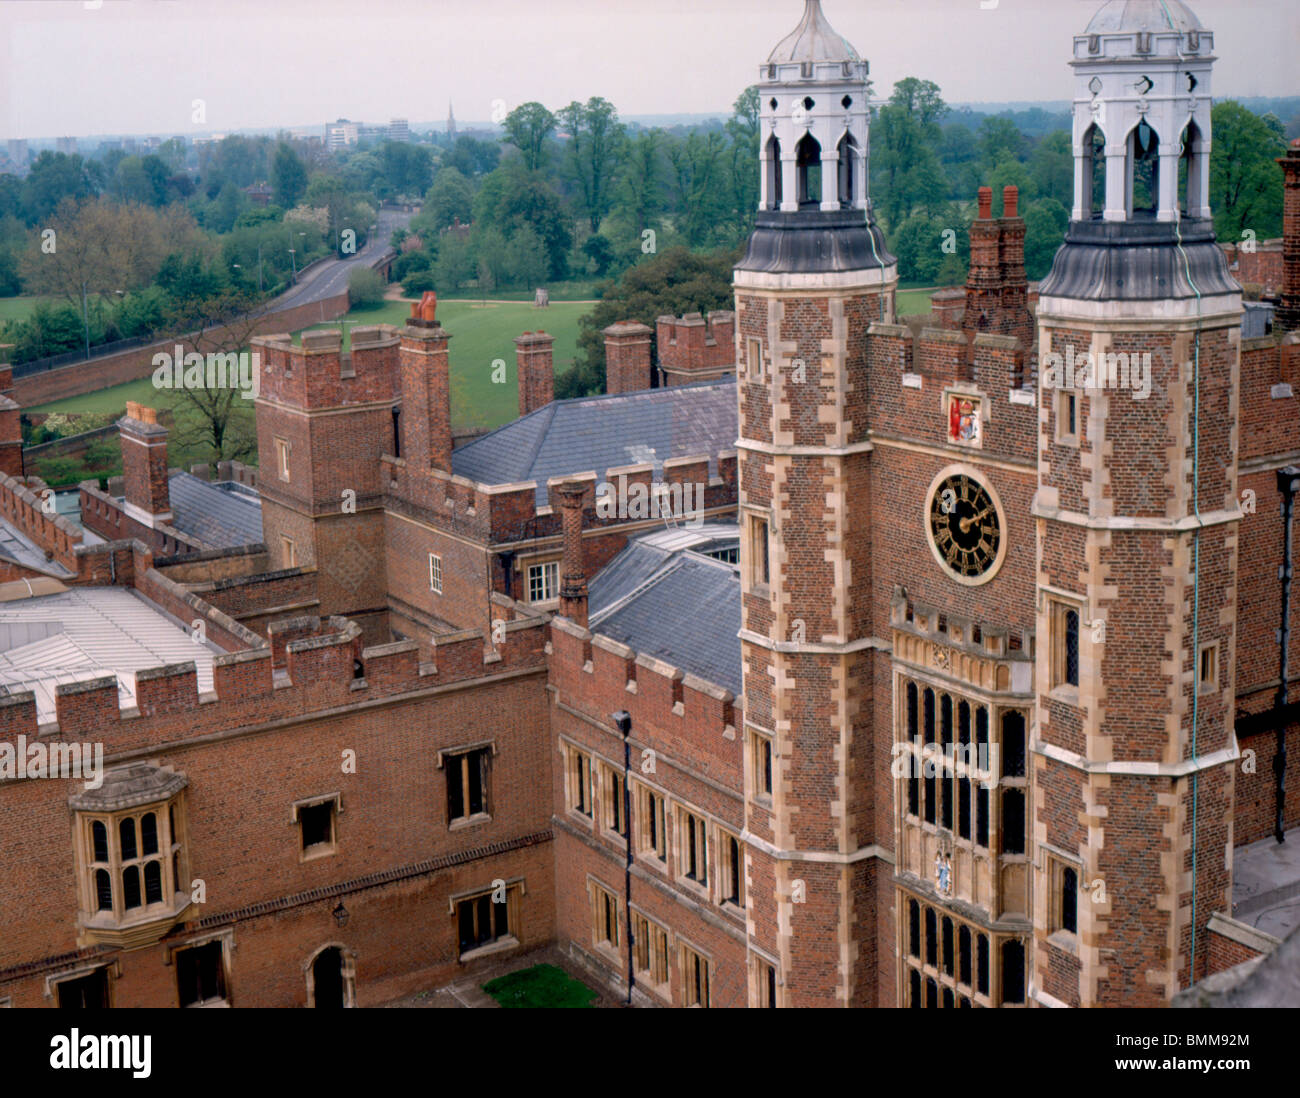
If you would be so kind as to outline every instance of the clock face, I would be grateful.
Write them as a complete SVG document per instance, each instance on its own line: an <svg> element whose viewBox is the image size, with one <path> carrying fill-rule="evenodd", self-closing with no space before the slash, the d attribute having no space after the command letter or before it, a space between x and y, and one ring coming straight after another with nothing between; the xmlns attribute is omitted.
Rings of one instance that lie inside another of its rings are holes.
<svg viewBox="0 0 1300 1098"><path fill-rule="evenodd" d="M937 557L956 578L966 583L975 582L988 575L998 560L1002 539L998 509L988 489L973 477L965 473L956 473L940 481L933 490L928 516L930 537Z"/></svg>

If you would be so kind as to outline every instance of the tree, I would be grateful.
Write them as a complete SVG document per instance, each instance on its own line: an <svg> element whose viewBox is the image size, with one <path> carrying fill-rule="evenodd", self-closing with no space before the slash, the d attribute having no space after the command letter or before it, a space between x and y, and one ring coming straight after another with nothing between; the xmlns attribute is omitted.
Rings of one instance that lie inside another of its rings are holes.
<svg viewBox="0 0 1300 1098"><path fill-rule="evenodd" d="M349 302L352 308L376 308L383 304L386 287L382 276L375 270L364 267L358 267L349 274Z"/></svg>
<svg viewBox="0 0 1300 1098"><path fill-rule="evenodd" d="M57 153L46 150L40 153L34 162L23 184L23 211L28 225L34 225L50 217L65 199L79 202L99 193L89 164L78 155Z"/></svg>
<svg viewBox="0 0 1300 1098"><path fill-rule="evenodd" d="M1026 226L1025 261L1026 274L1030 280L1042 279L1050 270L1056 253L1064 242L1064 233L1069 221L1070 214L1066 207L1052 197L1042 197L1031 203L1024 211Z"/></svg>
<svg viewBox="0 0 1300 1098"><path fill-rule="evenodd" d="M439 243L438 256L432 268L434 285L426 288L451 291L460 290L474 275L475 267L468 240L460 233L447 233ZM419 276L414 276L403 283L404 290L410 293L414 287L413 279Z"/></svg>
<svg viewBox="0 0 1300 1098"><path fill-rule="evenodd" d="M471 184L456 167L444 167L437 174L426 195L420 220L438 234L458 220L466 225L471 221L473 209L473 190Z"/></svg>
<svg viewBox="0 0 1300 1098"><path fill-rule="evenodd" d="M933 215L946 200L949 190L936 150L942 136L939 122L948 111L937 85L930 81L909 77L896 83L889 103L881 108L873 140L877 154L873 158L873 194L883 196L882 208L886 222L892 228L898 227L920 206Z"/></svg>
<svg viewBox="0 0 1300 1098"><path fill-rule="evenodd" d="M527 102L507 115L504 124L508 139L521 152L525 167L529 172L537 171L544 163L545 143L557 126L557 117L538 102Z"/></svg>
<svg viewBox="0 0 1300 1098"><path fill-rule="evenodd" d="M287 142L281 141L277 147L272 166L271 183L275 203L285 209L289 209L295 206L306 192L308 183L308 174L305 166L294 150Z"/></svg>
<svg viewBox="0 0 1300 1098"><path fill-rule="evenodd" d="M524 225L518 228L507 245L504 259L509 281L513 284L525 288L535 288L545 281L550 266L544 243L531 227Z"/></svg>
<svg viewBox="0 0 1300 1098"><path fill-rule="evenodd" d="M468 179L483 175L496 169L499 163L501 151L499 145L492 142L478 140L468 136L459 136L443 162L443 167L453 167Z"/></svg>
<svg viewBox="0 0 1300 1098"><path fill-rule="evenodd" d="M1064 207L1072 207L1074 165L1071 132L1059 130L1047 134L1038 141L1029 157L1029 170L1034 183L1036 193L1054 199Z"/></svg>
<svg viewBox="0 0 1300 1098"><path fill-rule="evenodd" d="M1287 151L1279 122L1258 116L1237 102L1229 100L1215 104L1212 110L1213 143L1211 152L1210 201L1218 238L1226 242L1240 242L1246 230L1253 231L1259 241L1281 236L1283 195L1279 169L1275 161Z"/></svg>
<svg viewBox="0 0 1300 1098"><path fill-rule="evenodd" d="M181 447L208 454L212 462L249 457L257 453L256 422L251 399L244 399L238 386L210 387L206 386L171 389L170 406L174 414L173 438ZM221 285L211 295L189 301L186 308L173 310L167 327L178 334L196 329L189 338L194 350L205 357L216 354L236 354L247 348L262 318L255 295Z"/></svg>
<svg viewBox="0 0 1300 1098"><path fill-rule="evenodd" d="M572 245L571 222L562 200L540 172L527 172L516 158L508 161L485 178L474 203L473 213L477 229L498 228L507 239L522 224L528 224L543 241L548 257L548 278L558 280L564 278L567 271L568 253Z"/></svg>
<svg viewBox="0 0 1300 1098"><path fill-rule="evenodd" d="M614 106L603 98L593 97L584 105L575 101L559 112L559 117L569 132L569 139L565 147L566 166L575 183L592 232L596 232L611 206L617 168L623 154L626 137Z"/></svg>
<svg viewBox="0 0 1300 1098"><path fill-rule="evenodd" d="M680 246L670 248L626 271L617 282L607 283L600 302L581 321L578 365L556 378L556 397L561 399L605 391L604 328L623 320L636 320L653 327L659 315L722 310L733 307L732 273L740 253L734 248L699 254Z"/></svg>
<svg viewBox="0 0 1300 1098"><path fill-rule="evenodd" d="M980 127L979 138L985 172L991 171L1006 161L1019 161L1024 139L1014 123L1010 118L1002 116L989 116L984 119Z"/></svg>

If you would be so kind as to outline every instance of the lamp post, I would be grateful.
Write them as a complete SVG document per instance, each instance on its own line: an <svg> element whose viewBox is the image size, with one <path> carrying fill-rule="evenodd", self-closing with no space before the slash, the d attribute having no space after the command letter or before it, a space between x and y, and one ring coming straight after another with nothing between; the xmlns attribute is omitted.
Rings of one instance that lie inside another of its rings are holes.
<svg viewBox="0 0 1300 1098"><path fill-rule="evenodd" d="M623 739L624 750L623 801L622 822L625 840L625 917L627 944L627 996L625 1005L631 1006L634 983L634 949L630 889L633 854L632 849L630 819L630 734L632 718L628 711L622 710L612 714L612 719Z"/></svg>

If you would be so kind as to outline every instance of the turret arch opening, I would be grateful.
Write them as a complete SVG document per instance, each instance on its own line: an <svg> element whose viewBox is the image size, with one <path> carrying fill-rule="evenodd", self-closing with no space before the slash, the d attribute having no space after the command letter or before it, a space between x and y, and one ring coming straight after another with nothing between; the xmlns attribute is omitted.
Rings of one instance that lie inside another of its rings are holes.
<svg viewBox="0 0 1300 1098"><path fill-rule="evenodd" d="M838 197L840 209L852 209L855 202L855 187L859 168L860 148L851 134L846 133L839 142Z"/></svg>
<svg viewBox="0 0 1300 1098"><path fill-rule="evenodd" d="M1160 177L1159 134L1144 118L1130 132L1127 139L1126 172L1127 177L1125 209L1128 217L1154 217L1158 211L1160 198Z"/></svg>
<svg viewBox="0 0 1300 1098"><path fill-rule="evenodd" d="M821 145L811 133L806 133L796 146L796 164L797 198L800 209L817 209L821 206L822 183Z"/></svg>

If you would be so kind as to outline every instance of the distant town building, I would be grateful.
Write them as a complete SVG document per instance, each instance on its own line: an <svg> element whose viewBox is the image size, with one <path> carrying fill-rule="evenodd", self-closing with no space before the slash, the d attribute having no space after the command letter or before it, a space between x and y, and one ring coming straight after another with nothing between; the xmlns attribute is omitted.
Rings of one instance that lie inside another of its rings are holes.
<svg viewBox="0 0 1300 1098"><path fill-rule="evenodd" d="M404 118L393 118L390 122L388 133L389 140L405 142L410 142L410 133L408 120Z"/></svg>
<svg viewBox="0 0 1300 1098"><path fill-rule="evenodd" d="M56 152L70 155L77 154L79 150L78 141L77 137L61 137L56 140Z"/></svg>
<svg viewBox="0 0 1300 1098"><path fill-rule="evenodd" d="M254 206L263 208L269 205L272 195L272 189L268 183L264 181L256 183L244 188L244 192Z"/></svg>
<svg viewBox="0 0 1300 1098"><path fill-rule="evenodd" d="M6 150L9 161L16 167L25 167L28 162L28 152L27 141L23 139L9 139L7 143Z"/></svg>
<svg viewBox="0 0 1300 1098"><path fill-rule="evenodd" d="M358 144L359 136L359 128L358 124L340 118L336 123L325 124L325 143L328 149L332 151L346 146Z"/></svg>

